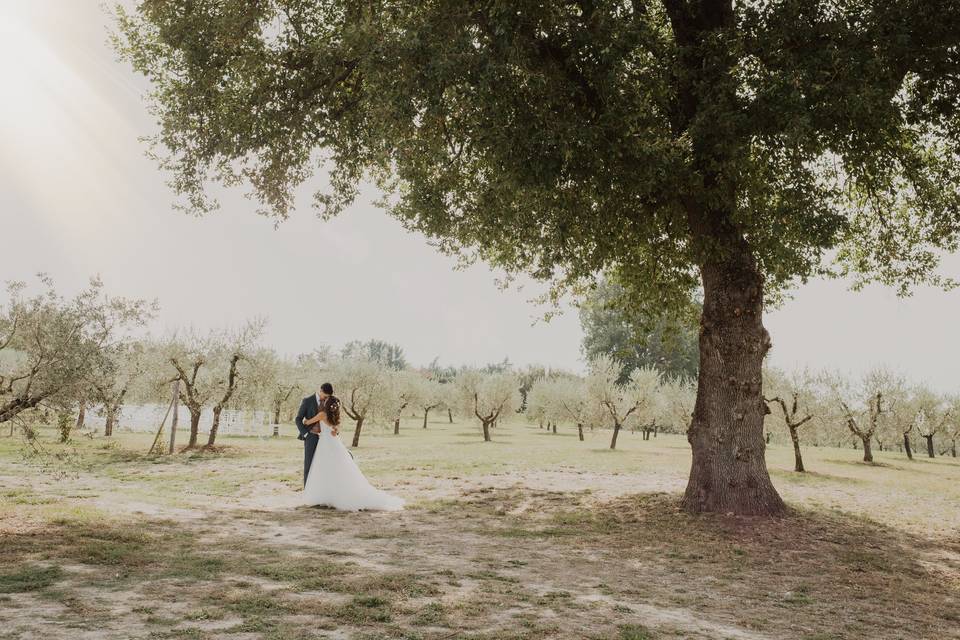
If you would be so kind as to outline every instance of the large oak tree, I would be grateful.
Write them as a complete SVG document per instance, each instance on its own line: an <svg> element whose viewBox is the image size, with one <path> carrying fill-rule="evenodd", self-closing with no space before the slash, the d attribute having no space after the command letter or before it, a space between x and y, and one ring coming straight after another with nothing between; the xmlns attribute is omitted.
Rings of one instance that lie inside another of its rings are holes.
<svg viewBox="0 0 960 640"><path fill-rule="evenodd" d="M118 11L117 47L153 83L152 107L162 127L154 148L188 208L202 213L215 205L204 191L209 181L250 184L265 213L283 220L294 206L294 189L322 168L330 183L315 199L325 217L351 203L363 178L374 178L388 195L384 205L408 227L425 233L443 250L466 254L567 287L579 287L606 271L628 290L625 298L638 308L676 309L702 286L698 396L688 434L694 456L684 503L688 510L772 515L784 509L765 466L761 364L771 342L762 322L764 303L787 286L825 271L908 286L936 279L937 254L957 245L958 53L960 11L955 0L574 0L553 2L468 0L142 0L133 12Z"/></svg>

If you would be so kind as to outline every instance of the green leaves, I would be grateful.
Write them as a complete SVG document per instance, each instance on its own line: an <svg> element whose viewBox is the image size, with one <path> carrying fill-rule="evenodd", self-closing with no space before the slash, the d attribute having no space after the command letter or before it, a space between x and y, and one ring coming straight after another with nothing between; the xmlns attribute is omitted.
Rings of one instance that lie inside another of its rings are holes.
<svg viewBox="0 0 960 640"><path fill-rule="evenodd" d="M823 271L827 254L840 257L840 273L896 284L904 291L920 283L945 284L936 275L937 256L956 245L958 108L956 76L960 11L953 2L784 0L766 3L692 3L682 12L675 3L612 3L369 2L196 0L190 3L147 0L132 14L118 9L118 51L153 82L152 105L162 130L154 145L187 209L203 214L216 206L206 191L210 182L250 185L264 213L282 220L291 213L294 190L319 169L329 174L330 189L314 198L324 216L335 215L351 202L361 179L374 179L389 195L389 209L406 227L423 232L447 252L461 252L570 288L590 281L601 271L615 271L633 298L651 302L688 297L701 263L723 250L712 235L691 227L690 218L726 220L747 243L771 293Z"/></svg>

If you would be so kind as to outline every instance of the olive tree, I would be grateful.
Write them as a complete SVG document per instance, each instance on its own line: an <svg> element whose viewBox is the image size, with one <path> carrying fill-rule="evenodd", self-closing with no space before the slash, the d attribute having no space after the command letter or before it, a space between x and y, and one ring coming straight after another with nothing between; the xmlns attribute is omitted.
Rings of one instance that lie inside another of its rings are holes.
<svg viewBox="0 0 960 640"><path fill-rule="evenodd" d="M615 449L620 430L632 419L636 419L653 408L660 383L660 375L654 368L642 367L634 369L626 382L620 384L619 379L623 366L622 362L609 356L599 354L590 361L585 383L585 389L591 400L601 407L601 412L613 431L609 449Z"/></svg>
<svg viewBox="0 0 960 640"><path fill-rule="evenodd" d="M523 396L523 401L525 405L524 413L528 420L536 422L541 430L546 423L549 429L549 420L552 399L549 386L551 382L542 376L531 383L528 390Z"/></svg>
<svg viewBox="0 0 960 640"><path fill-rule="evenodd" d="M84 399L97 376L114 368L118 357L132 337L152 315L154 307L143 301L107 296L99 279L92 279L88 287L70 299L57 293L51 280L42 274L39 279L43 291L31 296L25 296L26 285L18 281L7 285L7 300L0 308L0 423L11 421L24 412L46 405L62 414Z"/></svg>
<svg viewBox="0 0 960 640"><path fill-rule="evenodd" d="M222 412L235 394L248 366L251 373L254 369L249 361L262 334L265 324L263 320L257 319L248 322L238 330L213 330L204 334L191 330L173 338L168 345L168 361L175 373L170 382L179 381L179 398L190 412L190 435L187 448L195 448L198 442L199 424L203 410L208 406L212 409L213 418L206 446L211 447L215 444Z"/></svg>
<svg viewBox="0 0 960 640"><path fill-rule="evenodd" d="M526 404L525 411L529 419L537 421L540 427L546 426L547 431L557 435L557 425L563 418L563 414L558 402L560 396L559 379L552 377L541 377L531 383L525 394L521 387L521 393Z"/></svg>
<svg viewBox="0 0 960 640"><path fill-rule="evenodd" d="M875 280L907 290L919 282L944 283L937 270L940 254L958 247L960 112L954 57L960 40L960 8L951 0L795 0L783 2L700 0L521 2L382 0L288 2L284 0L194 0L188 3L141 0L131 12L117 8L116 48L152 84L151 109L161 125L153 149L187 209L202 213L217 206L205 189L213 181L250 184L263 212L281 221L292 212L295 191L319 168L330 176L315 200L325 218L344 210L369 176L385 191L384 204L407 228L422 232L442 250L550 281L555 295L587 286L603 272L622 287L621 306L672 315L702 288L697 400L688 432L693 457L683 505L690 511L778 514L786 508L768 477L763 436L762 362L772 343L762 321L765 304L795 283L822 274L849 275L858 285Z"/></svg>
<svg viewBox="0 0 960 640"><path fill-rule="evenodd" d="M446 396L444 385L437 381L427 376L420 376L418 379L418 390L416 394L416 405L423 413L423 428L426 429L428 425L428 418L430 411L444 406Z"/></svg>
<svg viewBox="0 0 960 640"><path fill-rule="evenodd" d="M944 432L944 436L947 442L948 446L941 454L943 456L948 450L953 458L957 458L957 442L960 437L960 397L956 396L951 396L949 401L951 408Z"/></svg>
<svg viewBox="0 0 960 640"><path fill-rule="evenodd" d="M381 391L384 416L392 422L394 435L399 435L402 412L409 407L416 406L420 402L419 397L422 379L419 373L406 370L393 370L388 368L386 383Z"/></svg>
<svg viewBox="0 0 960 640"><path fill-rule="evenodd" d="M675 377L668 377L661 381L660 387L658 392L659 400L658 406L661 413L661 422L667 425L669 429L675 433L686 434L691 423L696 397L696 386L689 378Z"/></svg>
<svg viewBox="0 0 960 640"><path fill-rule="evenodd" d="M83 399L91 400L102 407L104 414L104 436L111 437L127 396L131 389L146 372L147 360L144 343L132 342L115 350L108 359L103 360L89 382L92 392Z"/></svg>
<svg viewBox="0 0 960 640"><path fill-rule="evenodd" d="M484 442L491 442L491 428L504 416L513 411L521 405L520 380L515 374L507 372L497 373L486 373L475 370L466 370L459 373L454 383L462 411L480 420Z"/></svg>
<svg viewBox="0 0 960 640"><path fill-rule="evenodd" d="M833 396L841 418L849 431L863 444L863 462L873 463L872 443L875 433L882 428L884 415L889 412L889 397L904 384L898 376L883 368L876 368L867 372L858 381L851 381L838 374L825 374L823 380Z"/></svg>
<svg viewBox="0 0 960 640"><path fill-rule="evenodd" d="M579 440L584 442L584 425L594 418L601 409L587 391L587 384L582 378L570 376L556 376L545 381L545 389L550 415L554 424L561 421L570 422L576 426Z"/></svg>
<svg viewBox="0 0 960 640"><path fill-rule="evenodd" d="M769 396L764 398L770 412L783 422L789 433L794 452L795 462L794 471L805 472L800 445L799 428L811 421L818 411L815 379L807 372L798 372L788 376L782 372L772 369L767 371L764 384Z"/></svg>
<svg viewBox="0 0 960 640"><path fill-rule="evenodd" d="M948 399L925 388L919 388L917 394L916 402L918 406L917 427L918 434L925 440L927 455L931 458L935 457L934 437L945 431L949 423L954 406Z"/></svg>
<svg viewBox="0 0 960 640"><path fill-rule="evenodd" d="M280 356L272 349L259 349L252 359L253 369L248 375L250 384L246 393L248 404L257 407L268 407L272 418L273 430L272 437L279 437L279 426L284 416L289 416L295 412L300 401L299 394L307 388L305 378L309 377L306 373L302 364Z"/></svg>
<svg viewBox="0 0 960 640"><path fill-rule="evenodd" d="M900 443L899 445L909 459L913 460L913 448L910 435L916 430L920 409L918 401L923 395L917 388L906 387L901 389L896 389L890 394L889 421L891 427Z"/></svg>
<svg viewBox="0 0 960 640"><path fill-rule="evenodd" d="M383 395L383 390L388 382L389 373L385 365L378 361L365 358L349 358L333 363L329 375L336 394L341 399L341 409L355 424L351 447L358 447L363 426L366 421L383 412L385 399Z"/></svg>

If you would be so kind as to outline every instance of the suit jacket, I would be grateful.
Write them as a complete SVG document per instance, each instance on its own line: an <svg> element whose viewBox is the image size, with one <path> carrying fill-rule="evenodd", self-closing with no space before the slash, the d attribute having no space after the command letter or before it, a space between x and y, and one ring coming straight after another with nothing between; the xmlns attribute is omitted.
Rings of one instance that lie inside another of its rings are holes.
<svg viewBox="0 0 960 640"><path fill-rule="evenodd" d="M320 410L320 406L316 394L312 394L302 400L302 401L295 420L299 433L298 439L304 440L310 433L311 426L305 426L303 423L305 419L308 420L316 416Z"/></svg>

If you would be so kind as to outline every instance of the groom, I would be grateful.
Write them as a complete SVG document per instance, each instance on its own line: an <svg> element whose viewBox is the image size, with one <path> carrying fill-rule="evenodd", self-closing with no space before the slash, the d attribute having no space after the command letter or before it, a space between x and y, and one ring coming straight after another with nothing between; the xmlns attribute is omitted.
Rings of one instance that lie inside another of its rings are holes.
<svg viewBox="0 0 960 640"><path fill-rule="evenodd" d="M304 441L304 484L305 484L319 439L320 425L304 426L304 421L315 417L322 409L328 397L332 395L333 389L331 383L325 382L319 388L317 392L303 399L297 414L295 422L299 432L298 439ZM334 436L338 430L333 427Z"/></svg>

